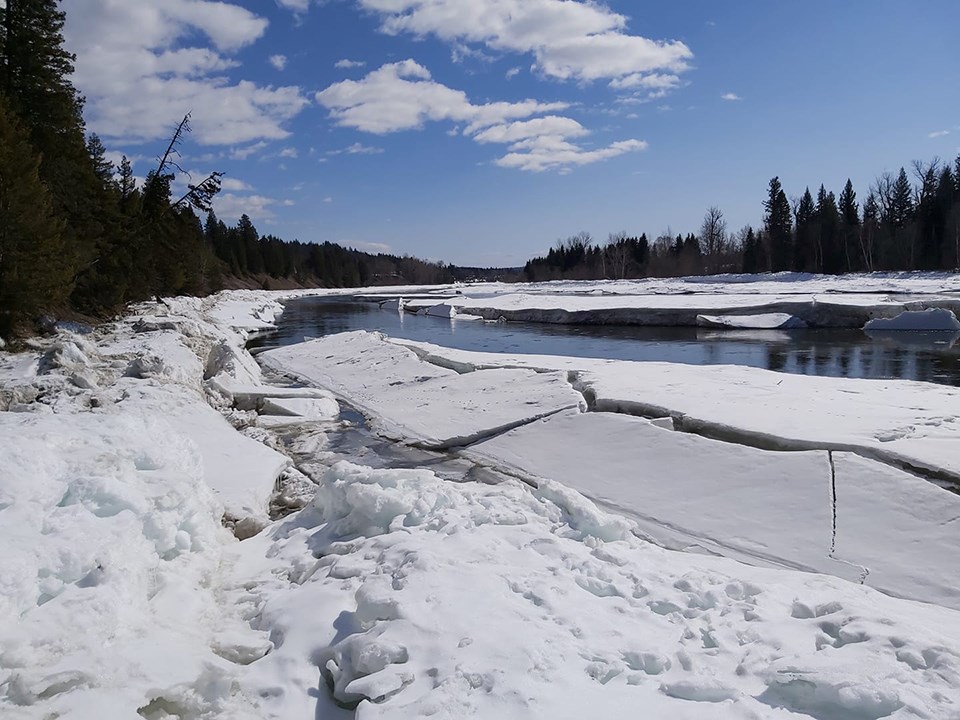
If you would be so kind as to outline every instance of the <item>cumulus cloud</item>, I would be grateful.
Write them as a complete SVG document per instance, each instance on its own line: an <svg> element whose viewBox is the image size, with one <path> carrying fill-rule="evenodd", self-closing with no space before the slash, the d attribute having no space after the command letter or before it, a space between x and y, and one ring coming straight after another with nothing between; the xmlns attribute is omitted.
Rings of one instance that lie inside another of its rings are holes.
<svg viewBox="0 0 960 720"><path fill-rule="evenodd" d="M280 54L275 55L271 55L269 58L269 62L276 70L281 71L285 69L287 62L287 56Z"/></svg>
<svg viewBox="0 0 960 720"><path fill-rule="evenodd" d="M143 141L165 138L186 112L193 110L193 138L203 144L229 144L287 137L283 124L308 104L298 87L267 87L245 80L231 81L224 73L238 64L228 55L254 43L265 33L268 21L237 5L209 0L63 0L66 16L65 39L68 48L77 54L74 82L87 99L87 121L91 128L106 138Z"/></svg>
<svg viewBox="0 0 960 720"><path fill-rule="evenodd" d="M356 61L348 59L341 59L335 63L335 67L339 69L351 69L364 67L367 63L364 61Z"/></svg>
<svg viewBox="0 0 960 720"><path fill-rule="evenodd" d="M512 67L506 71L505 76L506 79L509 80L518 75L522 71L522 67Z"/></svg>
<svg viewBox="0 0 960 720"><path fill-rule="evenodd" d="M693 55L686 45L678 41L653 40L627 32L627 18L596 2L573 0L359 0L362 7L380 14L382 19L381 30L389 34L409 33L418 36L432 35L453 44L477 43L499 52L531 53L535 59L535 69L547 76L564 80L590 81L600 79L616 79L631 75L669 71L674 74L687 70Z"/></svg>
<svg viewBox="0 0 960 720"><path fill-rule="evenodd" d="M742 97L732 92L728 92L721 95L721 99L725 101L738 101L742 100Z"/></svg>
<svg viewBox="0 0 960 720"><path fill-rule="evenodd" d="M494 126L477 133L473 138L480 143L513 143L541 136L581 137L587 135L588 131L578 122L570 118L555 116L546 117Z"/></svg>
<svg viewBox="0 0 960 720"><path fill-rule="evenodd" d="M329 110L332 118L340 125L376 134L382 134L420 128L428 121L444 121L465 122L476 128L568 107L566 103L540 103L531 99L513 103L501 102L476 105L471 103L465 93L433 81L428 70L414 61L409 59L401 62L386 64L357 81L347 80L332 85L316 95L317 102Z"/></svg>
<svg viewBox="0 0 960 720"><path fill-rule="evenodd" d="M530 99L518 102L472 103L465 93L434 81L427 69L412 60L385 65L360 79L339 82L318 93L317 102L329 110L332 118L340 125L375 134L382 134L422 128L427 122L447 121L457 125L448 135L463 134L482 144L495 143L509 145L507 154L495 161L497 165L535 172L554 170L568 171L572 167L605 160L625 153L644 149L647 143L637 140L619 141L605 148L587 149L570 141L588 135L589 131L574 119L551 113L568 108L567 103L545 103ZM334 154L362 152L363 146L356 145L327 153Z"/></svg>

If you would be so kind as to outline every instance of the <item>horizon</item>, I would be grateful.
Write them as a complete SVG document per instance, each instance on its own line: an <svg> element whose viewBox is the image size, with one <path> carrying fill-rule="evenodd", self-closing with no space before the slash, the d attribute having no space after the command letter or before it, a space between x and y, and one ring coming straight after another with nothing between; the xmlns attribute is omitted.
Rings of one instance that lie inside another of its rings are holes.
<svg viewBox="0 0 960 720"><path fill-rule="evenodd" d="M731 231L762 222L766 185L776 175L792 198L821 184L838 193L849 176L862 203L875 176L936 157L950 162L960 151L960 99L949 90L960 78L950 33L960 19L960 6L943 0L924 3L923 12L885 0L863 9L817 2L798 12L789 6L715 8L703 0L641 11L622 1L593 4L542 0L534 4L441 0L319 2L300 0L161 3L151 0L121 8L108 0L64 0L66 46L77 55L74 83L86 98L87 131L99 133L115 162L125 153L144 177L183 114L192 110L194 131L183 147L182 164L195 178L215 169L227 173L214 210L229 223L245 212L262 232L304 242L333 242L360 250L413 256L469 267L517 267L546 252L557 240L586 230L601 244L610 232L656 235L696 232L708 206L720 207Z"/></svg>

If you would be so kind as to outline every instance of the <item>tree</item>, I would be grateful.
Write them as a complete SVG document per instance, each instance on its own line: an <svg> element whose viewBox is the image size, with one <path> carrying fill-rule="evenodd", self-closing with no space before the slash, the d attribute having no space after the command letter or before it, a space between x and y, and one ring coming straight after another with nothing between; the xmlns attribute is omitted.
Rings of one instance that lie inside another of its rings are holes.
<svg viewBox="0 0 960 720"><path fill-rule="evenodd" d="M759 261L758 242L752 227L748 226L745 234L742 234L742 264L741 268L743 273L758 273L760 266Z"/></svg>
<svg viewBox="0 0 960 720"><path fill-rule="evenodd" d="M768 197L764 204L766 212L764 220L766 233L770 243L771 261L772 268L775 272L789 269L792 259L792 245L791 240L792 222L790 205L777 176L769 182Z"/></svg>
<svg viewBox="0 0 960 720"><path fill-rule="evenodd" d="M816 209L811 192L807 186L804 194L798 202L795 210L796 226L796 235L794 246L792 269L797 272L810 271L815 272L820 269L820 258L821 254L818 244L818 235L814 225L816 218Z"/></svg>
<svg viewBox="0 0 960 720"><path fill-rule="evenodd" d="M721 210L712 205L706 212L703 219L700 232L700 241L705 261L705 269L708 274L714 274L720 271L721 256L725 249L727 226Z"/></svg>
<svg viewBox="0 0 960 720"><path fill-rule="evenodd" d="M851 180L848 178L839 199L838 207L841 225L841 241L845 265L845 270L849 272L857 269L859 263L855 262L859 240L860 219L856 196Z"/></svg>
<svg viewBox="0 0 960 720"><path fill-rule="evenodd" d="M861 252L865 270L871 272L875 269L876 243L879 230L880 207L875 192L871 189L863 208L863 221L859 235Z"/></svg>
<svg viewBox="0 0 960 720"><path fill-rule="evenodd" d="M822 184L818 193L816 212L816 227L818 235L817 245L820 253L820 261L818 269L828 274L838 274L844 271L845 267L844 257L840 231L840 217L834 192L827 192Z"/></svg>
<svg viewBox="0 0 960 720"><path fill-rule="evenodd" d="M39 178L40 160L28 141L28 135L8 106L5 97L0 93L0 335L9 335L19 323L29 319L42 309L59 307L70 292L71 268L62 235L63 223L54 213L49 192Z"/></svg>

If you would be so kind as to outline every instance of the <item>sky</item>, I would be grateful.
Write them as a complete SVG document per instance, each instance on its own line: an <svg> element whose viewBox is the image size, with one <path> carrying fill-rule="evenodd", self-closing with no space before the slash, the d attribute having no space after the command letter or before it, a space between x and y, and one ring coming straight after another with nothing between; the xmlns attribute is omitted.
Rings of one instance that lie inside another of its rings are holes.
<svg viewBox="0 0 960 720"><path fill-rule="evenodd" d="M155 165L178 121L190 111L192 130L179 163L195 182L214 170L226 173L215 212L229 224L246 212L262 234L416 256L463 265L516 266L547 251L557 240L585 230L601 243L612 233L696 233L707 207L720 207L731 230L761 223L767 183L776 174L791 197L822 184L838 193L849 176L862 201L877 174L936 157L951 161L960 151L960 3L955 0L871 0L787 2L500 0L64 0L66 46L77 55L74 83L85 97L88 130L99 134L116 162L125 153L141 178Z"/></svg>

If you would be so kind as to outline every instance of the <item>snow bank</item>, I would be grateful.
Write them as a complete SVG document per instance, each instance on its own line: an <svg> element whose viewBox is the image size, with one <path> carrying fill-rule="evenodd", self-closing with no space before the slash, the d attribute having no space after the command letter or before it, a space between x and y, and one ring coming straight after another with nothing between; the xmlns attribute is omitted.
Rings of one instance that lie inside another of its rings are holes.
<svg viewBox="0 0 960 720"><path fill-rule="evenodd" d="M863 330L868 331L934 331L951 332L960 331L960 321L952 311L940 308L932 308L921 311L907 311L888 319L874 319L865 324Z"/></svg>
<svg viewBox="0 0 960 720"><path fill-rule="evenodd" d="M807 326L803 320L794 316L782 313L773 313L757 315L698 315L696 319L697 325L701 327L727 329L792 329L803 328Z"/></svg>
<svg viewBox="0 0 960 720"><path fill-rule="evenodd" d="M368 416L380 433L430 448L446 448L467 444L537 418L582 405L582 396L567 383L565 373L538 373L531 370L505 369L489 372L460 374L421 360L412 350L387 342L382 335L356 331L261 353L258 358L266 367L329 390Z"/></svg>
<svg viewBox="0 0 960 720"><path fill-rule="evenodd" d="M267 505L276 476L289 464L287 458L234 430L208 403L204 377L218 346L228 346L241 358L243 334L211 321L205 311L219 309L224 297L209 299L170 299L163 305L143 304L135 315L83 337L64 332L34 355L4 357L6 367L29 368L1 378L0 433L0 574L0 715L13 718L200 717L256 718L255 702L238 688L243 667L271 650L269 637L251 627L219 594L225 549L237 541L223 526L223 516L266 518ZM225 365L216 368L222 376L251 374ZM233 298L229 312L237 317L242 304ZM214 391L209 398L222 403L222 396Z"/></svg>
<svg viewBox="0 0 960 720"><path fill-rule="evenodd" d="M247 553L237 562L233 598L274 640L275 650L250 666L240 686L265 718L334 717L331 696L362 718L456 717L511 718L623 717L629 707L653 718L814 718L949 717L960 701L960 613L886 597L870 589L829 577L748 567L728 560L666 551L634 537L624 519L605 513L573 491L548 481L537 491L513 481L494 486L445 482L426 470L372 470L341 462L331 469L312 506L241 546Z"/></svg>

